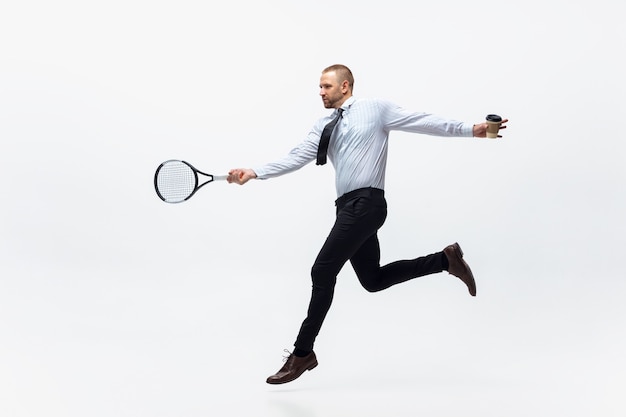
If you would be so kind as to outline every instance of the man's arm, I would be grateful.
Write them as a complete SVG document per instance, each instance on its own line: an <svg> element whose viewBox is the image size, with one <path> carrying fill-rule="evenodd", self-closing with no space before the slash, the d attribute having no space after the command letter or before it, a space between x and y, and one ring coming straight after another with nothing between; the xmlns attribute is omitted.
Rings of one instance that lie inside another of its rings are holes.
<svg viewBox="0 0 626 417"><path fill-rule="evenodd" d="M438 136L448 136L452 137L459 136L471 136L481 138L486 138L487 123L483 122L472 126L468 123L442 118L433 114L410 112L386 100L379 100L378 104L380 107L384 125L390 130L398 130ZM501 123L500 129L506 128L505 124L509 119L503 119Z"/></svg>
<svg viewBox="0 0 626 417"><path fill-rule="evenodd" d="M254 178L264 179L276 177L298 170L315 159L322 129L321 123L322 119L312 129L305 140L289 152L286 156L279 160L253 169L247 168L236 168L229 171L228 182L242 185Z"/></svg>
<svg viewBox="0 0 626 417"><path fill-rule="evenodd" d="M280 176L294 171L299 169L313 160L316 155L316 147L309 141L305 141L297 147L292 150L287 156L275 162L264 165L255 169L245 168L236 168L229 171L228 182L242 185L251 179L259 178L264 179Z"/></svg>

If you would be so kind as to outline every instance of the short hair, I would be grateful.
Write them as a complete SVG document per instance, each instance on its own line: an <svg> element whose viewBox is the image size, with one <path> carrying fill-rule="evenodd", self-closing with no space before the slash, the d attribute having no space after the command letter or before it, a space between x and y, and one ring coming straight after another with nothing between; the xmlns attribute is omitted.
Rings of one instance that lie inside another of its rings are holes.
<svg viewBox="0 0 626 417"><path fill-rule="evenodd" d="M328 67L323 70L322 73L332 72L332 71L336 72L338 80L339 80L341 84L344 80L347 80L349 84L350 90L352 90L354 83L354 79L353 75L351 71L347 66L340 64L336 64Z"/></svg>

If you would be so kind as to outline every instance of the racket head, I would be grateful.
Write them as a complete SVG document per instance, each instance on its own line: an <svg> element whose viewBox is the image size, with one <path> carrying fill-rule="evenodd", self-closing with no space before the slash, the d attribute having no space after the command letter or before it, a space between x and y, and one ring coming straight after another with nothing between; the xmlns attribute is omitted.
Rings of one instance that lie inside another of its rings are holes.
<svg viewBox="0 0 626 417"><path fill-rule="evenodd" d="M165 202L170 203L179 203L187 200L198 190L198 177L197 170L190 164L185 161L179 160L168 160L159 165L154 176L154 184L157 195Z"/></svg>

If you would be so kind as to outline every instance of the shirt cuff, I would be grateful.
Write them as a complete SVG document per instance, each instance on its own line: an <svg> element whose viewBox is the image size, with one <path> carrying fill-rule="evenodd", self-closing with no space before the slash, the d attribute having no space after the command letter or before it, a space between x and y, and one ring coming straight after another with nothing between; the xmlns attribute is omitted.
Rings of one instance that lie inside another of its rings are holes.
<svg viewBox="0 0 626 417"><path fill-rule="evenodd" d="M266 174L263 170L262 168L254 168L253 166L252 170L255 172L256 176L256 179L267 179Z"/></svg>
<svg viewBox="0 0 626 417"><path fill-rule="evenodd" d="M464 123L462 127L462 130L463 136L468 137L473 137L473 130L474 124Z"/></svg>

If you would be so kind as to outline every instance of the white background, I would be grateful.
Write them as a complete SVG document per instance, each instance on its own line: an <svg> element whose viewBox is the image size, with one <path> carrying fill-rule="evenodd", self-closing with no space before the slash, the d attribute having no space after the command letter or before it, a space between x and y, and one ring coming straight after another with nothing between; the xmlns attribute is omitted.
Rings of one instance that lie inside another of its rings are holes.
<svg viewBox="0 0 626 417"><path fill-rule="evenodd" d="M623 55L626 37L618 1L530 1L507 4L488 0L411 3L399 0L330 2L246 1L221 2L136 0L93 2L63 0L4 2L0 8L0 190L0 416L287 416L310 417L349 416L622 416L626 413L625 298L626 207L623 120L626 111ZM289 385L274 387L264 381L282 365L282 349L291 349L309 299L309 268L333 221L333 168L310 165L286 177L245 185L210 184L185 204L166 205L153 194L152 174L164 159L181 158L215 174L276 160L302 140L316 119L327 114L317 94L320 70L333 63L350 65L356 77L355 96L388 98L409 109L476 123L491 112L511 119L502 140L445 139L394 132L391 136L386 190L391 213L380 234L383 262L428 254L458 240L476 276L479 296L471 298L462 283L444 273L416 280L373 295L363 291L349 266L339 276L334 304L316 345L320 366Z"/></svg>

